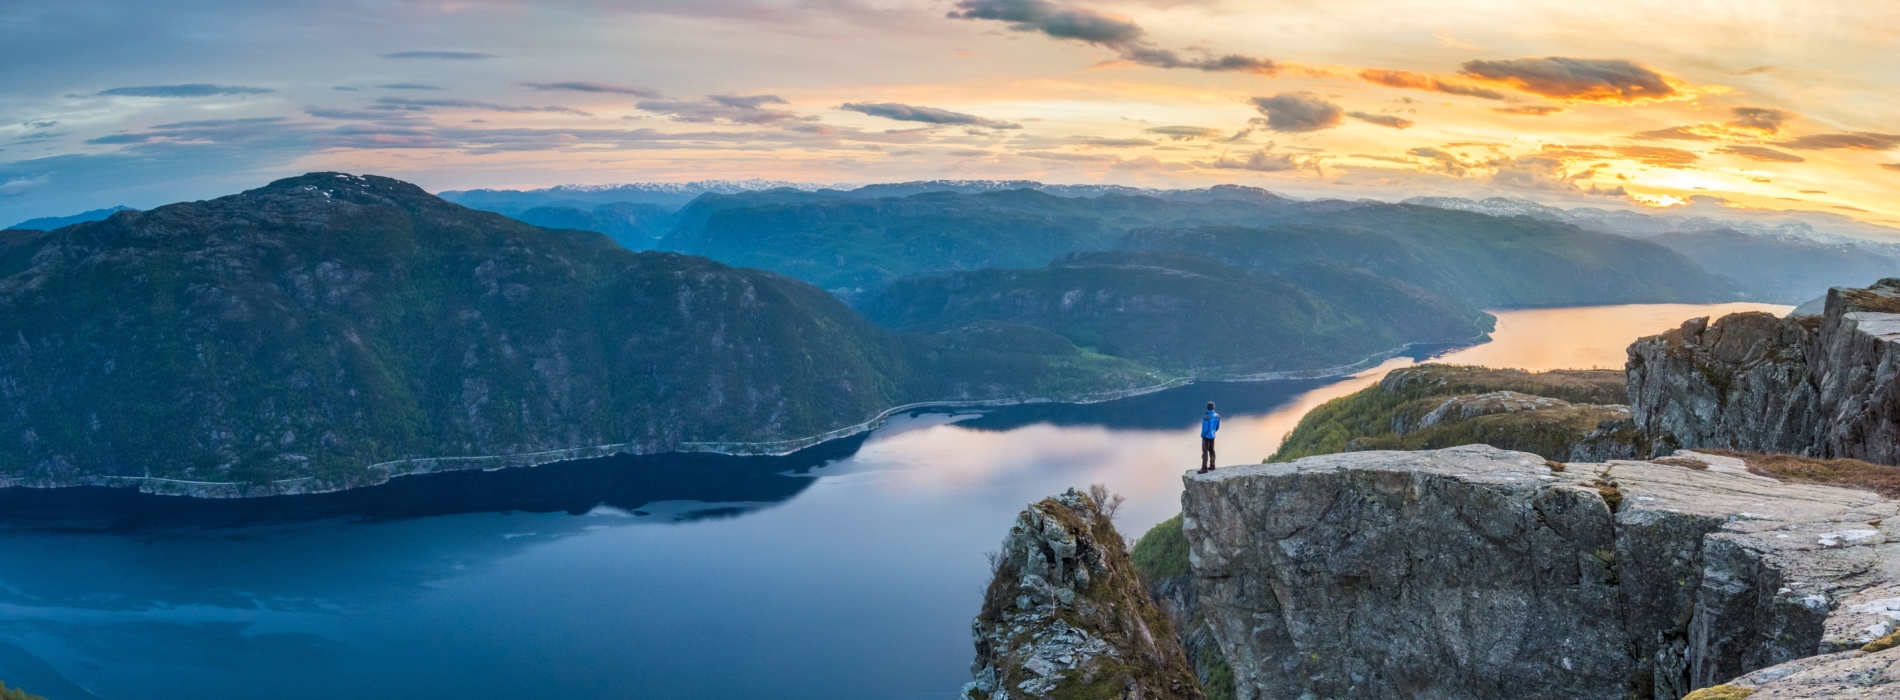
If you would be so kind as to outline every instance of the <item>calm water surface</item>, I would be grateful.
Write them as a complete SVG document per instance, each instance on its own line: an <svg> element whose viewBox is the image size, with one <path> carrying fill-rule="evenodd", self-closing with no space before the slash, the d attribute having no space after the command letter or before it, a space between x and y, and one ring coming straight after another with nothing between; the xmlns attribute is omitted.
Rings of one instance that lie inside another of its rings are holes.
<svg viewBox="0 0 1900 700"><path fill-rule="evenodd" d="M56 700L316 698L946 698L968 678L969 625L985 581L984 559L1024 504L1070 487L1102 482L1129 497L1118 524L1132 538L1178 511L1181 473L1197 464L1199 403L1218 400L1226 417L1220 443L1223 464L1263 459L1311 406L1358 389L1415 360L1402 357L1354 377L1321 381L1207 384L1095 406L1023 407L978 414L925 414L901 418L869 436L774 460L696 456L596 460L524 470L400 480L386 488L322 499L193 506L91 490L60 495L0 490L0 678ZM1450 353L1437 361L1544 369L1622 366L1626 343L1694 316L1789 307L1729 303L1715 306L1653 305L1502 311L1493 343ZM290 522L256 522L260 510L297 512Z"/></svg>

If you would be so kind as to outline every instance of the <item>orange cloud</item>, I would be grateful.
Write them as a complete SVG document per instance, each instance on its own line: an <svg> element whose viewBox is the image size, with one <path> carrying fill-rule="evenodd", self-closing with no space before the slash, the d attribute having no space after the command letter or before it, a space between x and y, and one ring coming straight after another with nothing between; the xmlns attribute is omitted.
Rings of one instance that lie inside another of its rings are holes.
<svg viewBox="0 0 1900 700"><path fill-rule="evenodd" d="M1764 147L1754 146L1738 145L1720 148L1715 152L1719 153L1739 156L1750 160L1760 162L1775 162L1796 163L1805 162L1806 158Z"/></svg>
<svg viewBox="0 0 1900 700"><path fill-rule="evenodd" d="M1504 60L1473 60L1462 65L1462 73L1470 78L1506 86L1524 92L1550 98L1579 101L1632 103L1677 98L1683 94L1675 81L1652 69L1622 59L1581 59L1562 57L1545 57Z"/></svg>
<svg viewBox="0 0 1900 700"><path fill-rule="evenodd" d="M1506 114L1536 116L1546 116L1568 112L1566 108L1548 105L1520 105L1516 106L1490 108L1495 112Z"/></svg>
<svg viewBox="0 0 1900 700"><path fill-rule="evenodd" d="M1357 77L1368 82L1395 88L1427 91L1497 100L1505 100L1505 95L1494 90L1475 86L1447 82L1434 76L1408 71L1380 69L1366 69L1358 72Z"/></svg>

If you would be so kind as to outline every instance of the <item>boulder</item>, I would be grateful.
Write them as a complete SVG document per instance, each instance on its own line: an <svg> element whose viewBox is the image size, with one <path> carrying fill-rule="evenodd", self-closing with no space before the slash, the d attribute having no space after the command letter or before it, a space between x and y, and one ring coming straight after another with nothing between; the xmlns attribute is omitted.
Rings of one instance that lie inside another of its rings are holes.
<svg viewBox="0 0 1900 700"><path fill-rule="evenodd" d="M1561 464L1530 454L1475 445L1427 452L1354 452L1186 475L1182 510L1199 604L1232 669L1240 698L1655 698L1671 700L1763 668L1867 644L1893 628L1899 550L1895 503L1870 492L1781 482L1749 473L1741 460L1685 451L1664 460Z"/></svg>

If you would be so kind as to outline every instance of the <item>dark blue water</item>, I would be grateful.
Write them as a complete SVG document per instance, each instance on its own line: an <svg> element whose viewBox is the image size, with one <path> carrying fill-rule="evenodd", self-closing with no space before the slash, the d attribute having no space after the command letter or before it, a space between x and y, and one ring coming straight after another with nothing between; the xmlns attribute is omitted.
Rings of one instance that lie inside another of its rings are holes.
<svg viewBox="0 0 1900 700"><path fill-rule="evenodd" d="M211 502L90 489L54 491L0 490L0 681L55 699L225 699L710 698L944 698L968 679L969 625L986 582L984 561L1023 505L1074 486L1102 483L1130 497L1117 522L1130 539L1178 511L1179 474L1197 464L1199 403L1218 400L1226 417L1221 443L1223 463L1254 462L1269 454L1305 409L1368 383L1401 360L1348 380L1200 385L1101 405L1020 407L978 414L908 416L870 435L775 459L691 455L591 460L527 469L403 478L382 487L326 496ZM1577 340L1533 321L1565 318L1561 309L1502 315L1497 341L1447 358L1535 367L1620 364L1620 343L1576 356ZM1669 307L1589 329L1592 338L1633 337L1689 316L1695 307Z"/></svg>

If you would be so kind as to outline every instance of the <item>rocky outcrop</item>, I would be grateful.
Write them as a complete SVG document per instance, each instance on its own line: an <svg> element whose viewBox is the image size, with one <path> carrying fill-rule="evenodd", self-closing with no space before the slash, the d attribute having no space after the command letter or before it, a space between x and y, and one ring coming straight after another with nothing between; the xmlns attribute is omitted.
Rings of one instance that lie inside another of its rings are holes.
<svg viewBox="0 0 1900 700"><path fill-rule="evenodd" d="M1853 458L1881 464L1900 464L1900 334L1900 279L1888 278L1866 289L1831 289L1821 315L1792 315L1784 319L1761 313L1734 314L1710 322L1707 318L1691 319L1677 329L1639 340L1629 348L1628 379L1633 420L1659 455L1677 448L1725 448L1826 458Z"/></svg>
<svg viewBox="0 0 1900 700"><path fill-rule="evenodd" d="M1900 649L1889 649L1875 654L1858 650L1811 657L1754 672L1725 684L1701 691L1685 700L1732 700L1745 697L1751 700L1810 700L1819 698L1866 699L1870 700L1900 698Z"/></svg>
<svg viewBox="0 0 1900 700"><path fill-rule="evenodd" d="M1356 452L1187 475L1183 520L1201 609L1233 670L1241 698L1675 698L1776 664L1859 647L1893 631L1900 603L1897 503L1869 492L1784 483L1751 474L1740 460L1684 451L1667 460L1560 464L1529 454L1476 445L1428 452Z"/></svg>
<svg viewBox="0 0 1900 700"><path fill-rule="evenodd" d="M1100 698L1201 700L1203 696L1170 623L1149 599L1119 534L1091 497L1072 490L1024 509L1006 536L982 610L972 625L977 654L971 670L976 679L963 688L962 697L971 700L1004 700L1030 698Z"/></svg>

